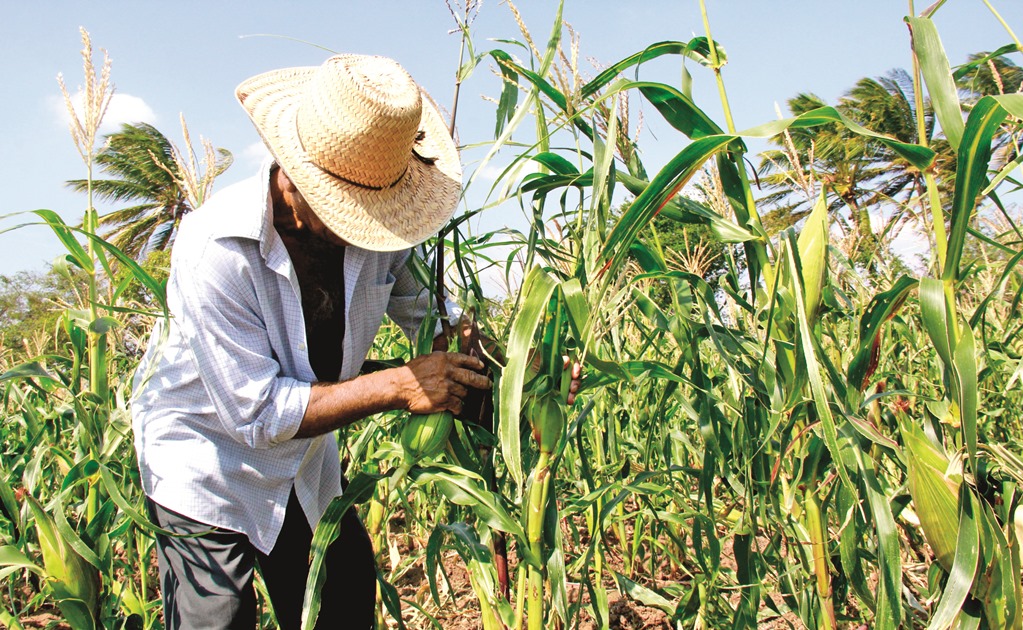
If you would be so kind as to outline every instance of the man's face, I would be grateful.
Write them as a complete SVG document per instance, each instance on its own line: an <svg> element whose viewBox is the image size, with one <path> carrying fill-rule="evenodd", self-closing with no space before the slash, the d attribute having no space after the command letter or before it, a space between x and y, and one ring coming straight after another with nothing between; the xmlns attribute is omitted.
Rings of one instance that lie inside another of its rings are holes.
<svg viewBox="0 0 1023 630"><path fill-rule="evenodd" d="M290 210L294 218L294 228L301 231L307 231L319 238L329 243L340 246L345 246L349 244L328 228L317 215L306 201L304 197L283 171L283 169L277 169L278 184L285 204Z"/></svg>
<svg viewBox="0 0 1023 630"><path fill-rule="evenodd" d="M297 198L295 207L296 218L299 220L300 224L319 238L335 245L342 246L349 245L346 241L338 236L325 225L316 214L305 200L299 191L294 192Z"/></svg>

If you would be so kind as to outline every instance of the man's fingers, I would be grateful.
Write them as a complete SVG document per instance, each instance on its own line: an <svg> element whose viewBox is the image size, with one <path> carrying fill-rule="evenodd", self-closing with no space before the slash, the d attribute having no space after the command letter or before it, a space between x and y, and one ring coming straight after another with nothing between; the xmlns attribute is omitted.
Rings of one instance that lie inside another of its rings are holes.
<svg viewBox="0 0 1023 630"><path fill-rule="evenodd" d="M478 372L471 370L459 370L456 374L456 381L473 388L478 389L489 389L493 386L489 378Z"/></svg>

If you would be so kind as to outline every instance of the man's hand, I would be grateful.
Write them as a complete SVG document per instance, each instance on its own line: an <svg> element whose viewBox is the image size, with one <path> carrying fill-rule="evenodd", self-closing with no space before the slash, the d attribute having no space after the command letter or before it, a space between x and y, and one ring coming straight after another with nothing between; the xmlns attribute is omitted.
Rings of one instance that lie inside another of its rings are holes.
<svg viewBox="0 0 1023 630"><path fill-rule="evenodd" d="M565 363L564 370L571 370L571 381L569 386L569 390L566 403L570 405L574 404L576 396L580 386L582 370L582 364L577 361L572 361L567 355L564 359Z"/></svg>
<svg viewBox="0 0 1023 630"><path fill-rule="evenodd" d="M458 353L440 352L433 353L416 357L400 368L396 368L400 374L400 396L406 403L406 409L415 414L426 414L447 410L457 415L462 411L463 401L469 392L469 388L482 389L489 389L493 386L491 380L482 374L484 364L477 358Z"/></svg>

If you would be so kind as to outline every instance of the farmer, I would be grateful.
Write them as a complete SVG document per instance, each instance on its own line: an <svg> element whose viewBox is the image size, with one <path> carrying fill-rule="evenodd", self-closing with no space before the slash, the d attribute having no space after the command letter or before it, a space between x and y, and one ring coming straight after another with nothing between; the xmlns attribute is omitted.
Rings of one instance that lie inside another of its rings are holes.
<svg viewBox="0 0 1023 630"><path fill-rule="evenodd" d="M421 415L446 409L458 414L469 388L491 388L478 359L463 354L439 352L415 358L403 366L359 375L385 312L413 339L432 297L415 282L406 263L412 247L430 237L452 216L461 191L459 155L437 108L399 64L384 58L341 54L317 68L291 68L261 74L242 83L235 92L273 156L254 177L223 190L183 221L174 248L167 296L172 318L157 324L135 378L133 425L142 483L154 522L165 530L192 536L156 536L166 627L171 628L255 628L254 569L258 564L281 628L299 628L313 530L331 499L343 493L336 429L376 413L404 409ZM376 573L370 541L354 510L348 511L327 557L319 628L372 628L374 621Z"/></svg>

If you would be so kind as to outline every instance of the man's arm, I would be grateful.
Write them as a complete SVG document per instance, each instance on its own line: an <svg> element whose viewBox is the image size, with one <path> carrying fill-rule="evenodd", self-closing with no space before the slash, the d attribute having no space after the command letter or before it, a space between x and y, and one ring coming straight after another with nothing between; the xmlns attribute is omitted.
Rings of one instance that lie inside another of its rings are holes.
<svg viewBox="0 0 1023 630"><path fill-rule="evenodd" d="M461 411L462 401L470 388L489 389L492 385L490 380L478 372L484 366L479 359L456 353L435 352L415 358L403 366L362 375L344 382L313 384L306 412L295 438L312 437L332 431L374 414L403 408L415 414L426 414L447 410L457 414Z"/></svg>

